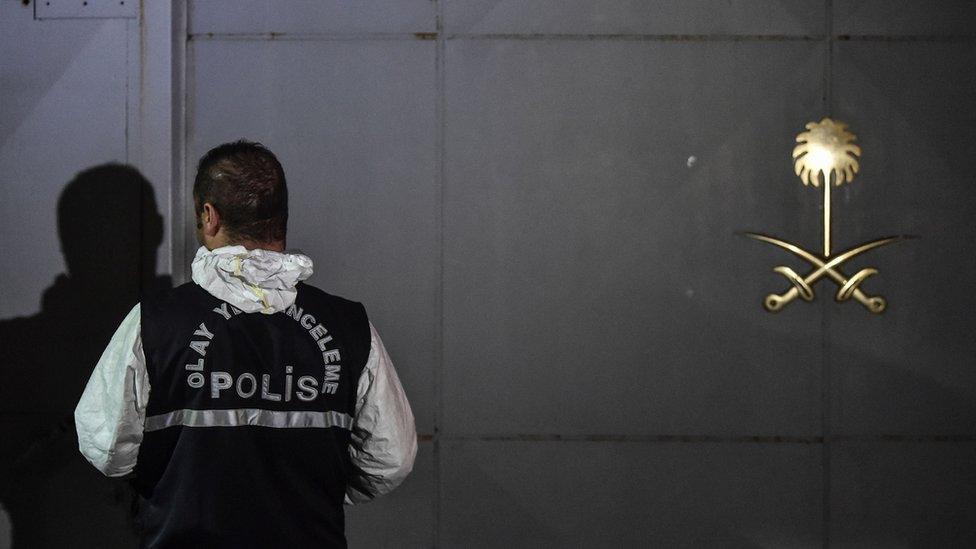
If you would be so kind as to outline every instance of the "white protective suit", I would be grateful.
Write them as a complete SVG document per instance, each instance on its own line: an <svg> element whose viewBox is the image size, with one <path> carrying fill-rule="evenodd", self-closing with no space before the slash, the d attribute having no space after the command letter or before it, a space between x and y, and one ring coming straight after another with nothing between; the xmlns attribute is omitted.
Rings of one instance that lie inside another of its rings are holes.
<svg viewBox="0 0 976 549"><path fill-rule="evenodd" d="M81 453L104 475L115 477L130 473L136 465L150 390L141 340L140 305L136 304L122 322L97 363L74 413ZM356 406L352 434L361 451L350 445L351 461L365 472L369 488L377 495L385 494L400 484L412 469L417 449L417 440L413 415L392 363L375 328L370 323L371 347L366 364L358 381ZM297 293L294 285L312 275L312 260L305 255L256 249L250 251L241 246L226 246L209 251L204 247L199 248L192 264L192 280L208 292L245 312L270 314L282 311L294 303ZM372 498L349 487L346 494L346 504L364 503Z"/></svg>

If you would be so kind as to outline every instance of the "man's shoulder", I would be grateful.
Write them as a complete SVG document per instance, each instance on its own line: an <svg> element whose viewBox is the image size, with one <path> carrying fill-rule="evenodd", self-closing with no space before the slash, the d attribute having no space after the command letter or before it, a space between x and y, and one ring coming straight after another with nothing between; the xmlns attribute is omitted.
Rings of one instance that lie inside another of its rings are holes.
<svg viewBox="0 0 976 549"><path fill-rule="evenodd" d="M182 307L203 302L205 306L215 299L192 280L178 286L158 290L143 296L141 306L143 312L156 312L177 307Z"/></svg>
<svg viewBox="0 0 976 549"><path fill-rule="evenodd" d="M331 304L347 307L356 306L363 306L360 302L356 301L327 292L317 287L305 282L299 282L296 287L300 295L327 301Z"/></svg>
<svg viewBox="0 0 976 549"><path fill-rule="evenodd" d="M298 294L295 304L285 314L296 314L295 308L305 308L305 312L314 312L316 319L326 325L328 330L349 336L348 343L348 349L353 350L361 358L361 363L365 364L371 348L371 334L369 326L369 319L363 304L359 302L329 293L319 288L303 282L299 282L296 287Z"/></svg>
<svg viewBox="0 0 976 549"><path fill-rule="evenodd" d="M298 291L298 300L301 302L313 302L321 304L344 315L353 315L366 317L365 307L362 303L330 293L310 284L303 282L299 282L296 287Z"/></svg>

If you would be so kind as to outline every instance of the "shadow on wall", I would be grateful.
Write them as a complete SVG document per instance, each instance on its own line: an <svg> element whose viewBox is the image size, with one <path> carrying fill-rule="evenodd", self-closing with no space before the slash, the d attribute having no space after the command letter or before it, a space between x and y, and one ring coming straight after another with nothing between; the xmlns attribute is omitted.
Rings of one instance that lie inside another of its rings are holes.
<svg viewBox="0 0 976 549"><path fill-rule="evenodd" d="M126 482L104 477L79 454L72 412L102 351L123 318L142 295L170 287L170 278L156 276L156 254L162 238L162 223L150 184L135 168L117 164L103 164L81 172L65 186L58 203L58 232L68 273L59 274L43 294L41 311L33 316L0 321L0 338L4 349L0 370L0 501L9 516L10 533L0 532L0 547L12 536L14 549L50 547L133 547L137 540L132 519L134 497Z"/></svg>

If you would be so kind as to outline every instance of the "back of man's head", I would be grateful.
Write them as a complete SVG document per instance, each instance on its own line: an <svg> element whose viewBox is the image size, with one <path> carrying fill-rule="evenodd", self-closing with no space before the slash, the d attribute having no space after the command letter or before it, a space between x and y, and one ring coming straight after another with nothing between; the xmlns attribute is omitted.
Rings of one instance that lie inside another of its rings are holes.
<svg viewBox="0 0 976 549"><path fill-rule="evenodd" d="M233 242L251 241L260 243L281 241L285 240L288 214L286 181L282 167L273 153L259 143L241 140L220 145L210 150L200 159L194 184L193 195L198 223L205 203L211 203L220 215L222 225Z"/></svg>

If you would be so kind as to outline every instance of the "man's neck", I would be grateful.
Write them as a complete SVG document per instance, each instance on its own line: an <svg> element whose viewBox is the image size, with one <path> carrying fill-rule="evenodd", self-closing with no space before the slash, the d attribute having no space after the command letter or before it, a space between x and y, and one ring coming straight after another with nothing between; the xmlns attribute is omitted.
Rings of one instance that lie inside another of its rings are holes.
<svg viewBox="0 0 976 549"><path fill-rule="evenodd" d="M285 248L285 240L280 240L278 241L263 242L249 241L243 241L231 244L229 245L240 245L249 250L256 249L260 249L279 252L284 252Z"/></svg>
<svg viewBox="0 0 976 549"><path fill-rule="evenodd" d="M251 240L240 240L232 241L228 239L221 239L217 238L205 243L208 249L211 250L227 246L242 246L249 250L260 249L278 252L284 252L286 244L284 240L262 242Z"/></svg>

